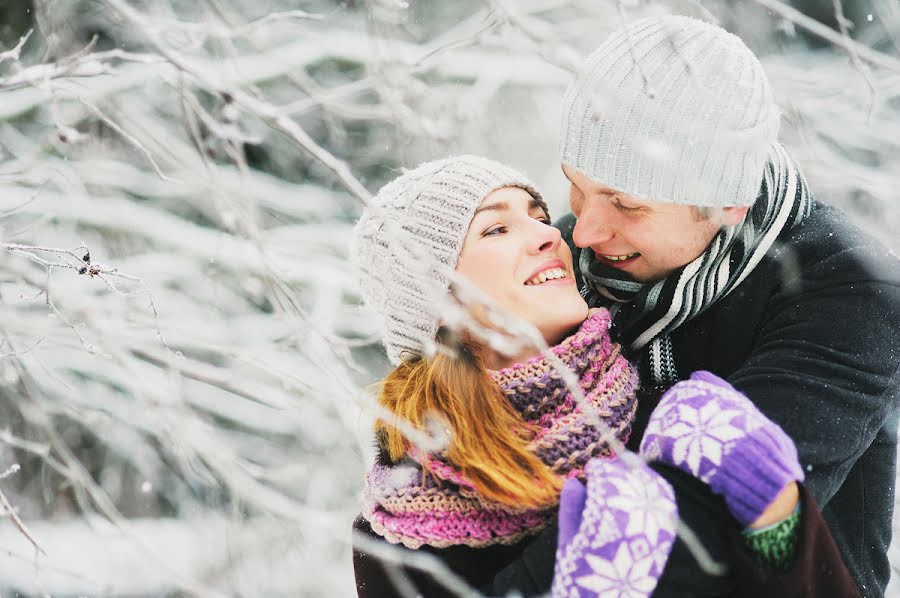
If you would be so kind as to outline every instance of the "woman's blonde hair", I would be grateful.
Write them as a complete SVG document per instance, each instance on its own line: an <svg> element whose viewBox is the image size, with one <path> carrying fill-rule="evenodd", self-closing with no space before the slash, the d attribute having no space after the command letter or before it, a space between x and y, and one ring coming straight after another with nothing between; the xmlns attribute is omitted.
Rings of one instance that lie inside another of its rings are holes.
<svg viewBox="0 0 900 598"><path fill-rule="evenodd" d="M419 429L425 430L427 419L436 415L444 420L450 431L447 455L450 461L475 487L480 494L488 500L512 507L537 508L552 506L558 502L563 480L529 450L528 443L534 436L534 427L526 423L514 409L486 370L480 349L466 341L453 348L455 355L441 352L430 358L414 357L404 361L381 382L379 403L393 414ZM391 459L397 461L407 455L411 445L396 427L379 419L376 428ZM448 335L442 330L438 337L446 339Z"/></svg>

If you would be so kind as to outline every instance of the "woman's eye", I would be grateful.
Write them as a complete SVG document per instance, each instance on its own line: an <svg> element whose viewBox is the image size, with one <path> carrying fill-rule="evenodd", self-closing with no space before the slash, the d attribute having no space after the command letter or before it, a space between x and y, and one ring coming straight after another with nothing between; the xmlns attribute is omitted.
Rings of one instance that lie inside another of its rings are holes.
<svg viewBox="0 0 900 598"><path fill-rule="evenodd" d="M494 236L499 234L503 234L507 230L506 226L501 225L497 225L489 228L481 235L485 237L490 236Z"/></svg>

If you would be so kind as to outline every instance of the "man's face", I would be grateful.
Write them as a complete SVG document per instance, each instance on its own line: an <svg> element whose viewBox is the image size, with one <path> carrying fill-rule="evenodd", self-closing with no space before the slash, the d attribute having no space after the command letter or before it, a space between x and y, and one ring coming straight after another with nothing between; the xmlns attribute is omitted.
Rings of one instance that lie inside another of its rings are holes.
<svg viewBox="0 0 900 598"><path fill-rule="evenodd" d="M574 242L578 247L591 249L600 262L630 274L635 280L646 282L659 280L692 261L703 253L721 227L726 224L738 224L747 212L747 208L728 208L716 209L703 218L690 206L640 200L595 182L571 168L563 165L563 172L570 182L570 207L577 219L573 235Z"/></svg>

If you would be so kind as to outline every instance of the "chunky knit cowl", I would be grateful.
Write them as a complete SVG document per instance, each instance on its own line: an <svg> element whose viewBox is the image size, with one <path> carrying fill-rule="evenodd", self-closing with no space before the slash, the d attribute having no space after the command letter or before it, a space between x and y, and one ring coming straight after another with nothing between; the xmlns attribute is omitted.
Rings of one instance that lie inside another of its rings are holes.
<svg viewBox="0 0 900 598"><path fill-rule="evenodd" d="M608 457L613 454L604 434L609 431L622 443L626 442L634 418L638 380L635 370L619 353L619 346L609 339L610 315L606 309L595 309L576 332L550 350L577 376L588 407L576 401L554 366L542 355L502 370L489 372L516 411L537 430L527 447L560 478L583 477L583 468L592 457ZM375 532L391 542L415 548L427 545L438 547L461 545L480 547L496 544L512 544L541 530L556 514L556 506L534 509L519 509L491 501L479 495L474 485L449 460L445 451L427 455L412 449L408 458L394 465L375 463L366 476L364 516Z"/></svg>

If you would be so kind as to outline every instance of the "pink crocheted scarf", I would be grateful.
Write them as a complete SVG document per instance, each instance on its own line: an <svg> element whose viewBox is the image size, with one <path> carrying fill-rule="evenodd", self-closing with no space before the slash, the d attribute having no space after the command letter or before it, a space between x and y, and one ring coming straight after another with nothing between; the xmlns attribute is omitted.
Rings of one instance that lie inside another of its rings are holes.
<svg viewBox="0 0 900 598"><path fill-rule="evenodd" d="M635 370L619 353L619 347L610 341L608 333L610 318L607 309L595 309L577 331L551 350L577 377L590 409L577 404L561 377L547 359L540 355L511 367L490 373L512 405L525 421L536 425L537 433L528 448L560 477L581 476L588 459L611 456L611 449L589 413L598 414L605 425L622 442L626 442L634 418L638 380ZM541 530L555 514L556 506L540 509L517 509L490 501L479 495L475 487L448 459L446 453L426 454L413 449L408 459L391 466L375 463L366 476L364 515L374 531L391 542L415 548L427 545L438 547L461 545L480 547L496 544L512 544Z"/></svg>

